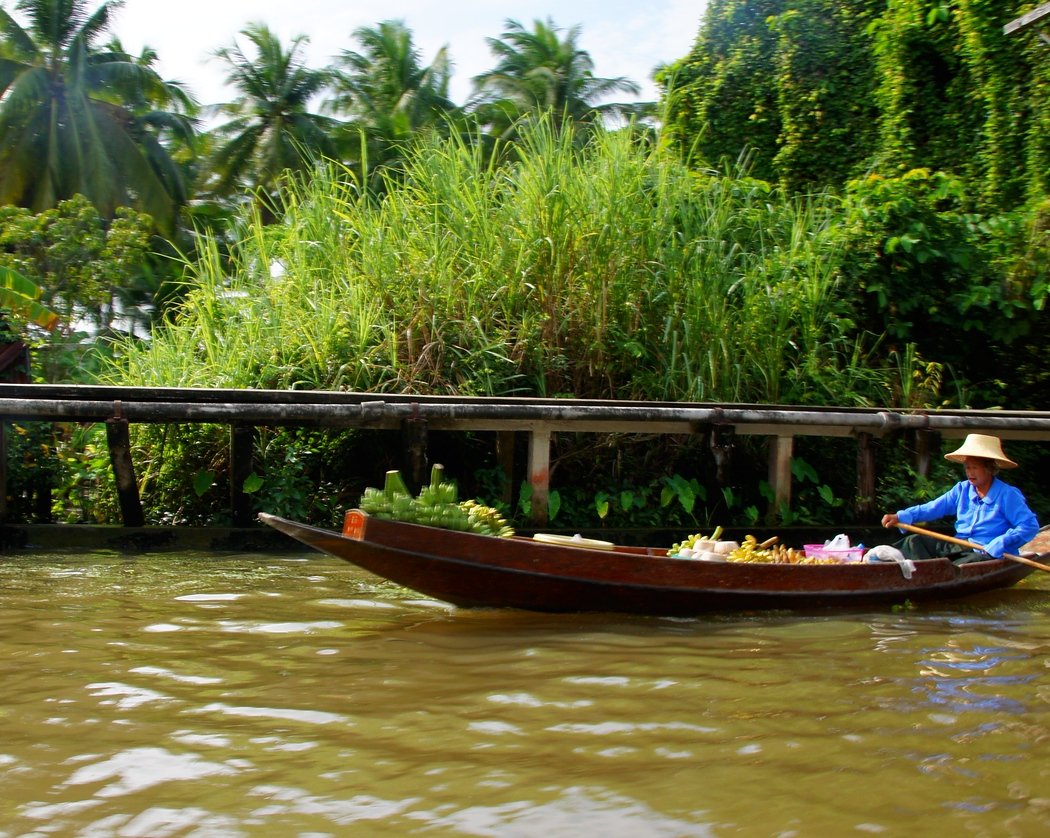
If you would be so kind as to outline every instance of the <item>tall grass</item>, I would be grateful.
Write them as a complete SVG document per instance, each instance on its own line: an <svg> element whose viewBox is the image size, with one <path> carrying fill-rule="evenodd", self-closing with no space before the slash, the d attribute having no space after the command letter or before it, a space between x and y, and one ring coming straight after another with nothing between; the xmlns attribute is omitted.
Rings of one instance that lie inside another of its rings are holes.
<svg viewBox="0 0 1050 838"><path fill-rule="evenodd" d="M480 144L456 138L421 140L380 199L361 193L351 172L334 165L318 169L308 180L286 182L279 223L268 226L246 209L238 239L227 257L212 243L184 265L189 294L177 318L146 341L124 343L106 380L142 385L341 389L486 395L527 394L619 398L800 403L869 403L887 392L882 374L870 373L837 284L839 257L835 201L824 194L796 200L739 172L697 174L631 130L599 133L586 143L542 120L527 127L515 155L485 155Z"/></svg>

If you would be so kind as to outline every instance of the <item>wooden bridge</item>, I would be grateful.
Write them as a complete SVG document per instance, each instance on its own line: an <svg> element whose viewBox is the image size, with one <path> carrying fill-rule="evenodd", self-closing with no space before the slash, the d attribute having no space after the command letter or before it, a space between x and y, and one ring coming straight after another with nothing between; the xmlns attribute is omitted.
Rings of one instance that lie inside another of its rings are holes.
<svg viewBox="0 0 1050 838"><path fill-rule="evenodd" d="M423 455L428 431L495 431L500 465L509 476L513 471L514 438L519 433L528 434L527 478L533 488L533 523L545 524L549 491L551 438L559 432L584 433L709 434L715 446L737 434L769 438L769 478L776 508L791 501L791 461L797 436L853 437L857 445L857 497L875 497L874 439L904 431L915 432L918 444L917 471L927 473L932 436L960 437L972 432L990 433L1005 439L1050 441L1050 413L991 410L899 411L854 408L516 398L477 398L341 392L103 387L97 386L0 384L0 504L6 497L6 450L2 430L4 423L46 421L105 424L111 459L125 525L140 526L143 520L129 438L130 423L183 424L218 424L230 427L231 463L231 507L235 525L249 524L252 518L250 498L240 489L253 470L254 428L288 426L345 429L380 429L401 432L405 451ZM405 462L410 474L419 463Z"/></svg>

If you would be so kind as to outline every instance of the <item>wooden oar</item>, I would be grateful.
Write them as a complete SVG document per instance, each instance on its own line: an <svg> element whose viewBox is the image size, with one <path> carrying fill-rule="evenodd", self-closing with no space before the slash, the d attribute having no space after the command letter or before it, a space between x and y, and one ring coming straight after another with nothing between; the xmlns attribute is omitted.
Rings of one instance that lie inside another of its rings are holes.
<svg viewBox="0 0 1050 838"><path fill-rule="evenodd" d="M898 522L897 526L901 529L914 533L927 536L978 551L985 551L984 547L969 541L911 525ZM1002 558L1027 565L1046 572L1050 572L1050 566L1046 565L1025 557L1003 552Z"/></svg>

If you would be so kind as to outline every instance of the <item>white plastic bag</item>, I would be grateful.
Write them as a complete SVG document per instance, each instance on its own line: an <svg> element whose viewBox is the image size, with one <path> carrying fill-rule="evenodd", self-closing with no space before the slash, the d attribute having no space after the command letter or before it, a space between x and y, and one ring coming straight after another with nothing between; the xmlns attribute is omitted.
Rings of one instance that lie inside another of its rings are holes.
<svg viewBox="0 0 1050 838"><path fill-rule="evenodd" d="M846 534L839 534L832 539L826 541L824 545L825 549L836 551L842 551L850 549L851 546L849 538Z"/></svg>
<svg viewBox="0 0 1050 838"><path fill-rule="evenodd" d="M903 575L906 579L910 579L915 569L915 565L913 561L906 559L901 551L890 545L880 545L868 550L864 557L864 561L873 563L882 562L896 562L900 567Z"/></svg>

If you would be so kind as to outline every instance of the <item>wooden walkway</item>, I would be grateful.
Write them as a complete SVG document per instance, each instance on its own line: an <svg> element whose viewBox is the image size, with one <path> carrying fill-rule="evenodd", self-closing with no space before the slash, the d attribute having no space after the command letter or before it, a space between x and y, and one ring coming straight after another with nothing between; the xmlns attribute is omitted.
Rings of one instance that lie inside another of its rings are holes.
<svg viewBox="0 0 1050 838"><path fill-rule="evenodd" d="M769 476L777 508L791 499L791 464L796 436L854 437L858 444L857 496L875 497L874 439L904 431L914 432L921 442L934 434L956 438L972 432L991 433L1005 439L1050 441L1050 412L988 411L905 412L854 408L513 398L480 398L310 391L282 391L0 384L0 430L6 422L54 421L105 424L125 525L141 526L142 518L128 432L130 423L185 424L222 424L231 428L231 485L239 487L251 472L255 427L365 428L398 431L417 442L411 449L424 452L427 431L491 431L497 433L502 468L512 474L515 433L529 434L527 475L533 490L534 524L545 524L549 483L551 438L558 432L586 433L711 434L714 439L729 439L733 434L766 436L770 442ZM251 522L250 499L235 487L230 501L235 525ZM0 432L0 490L6 485L6 453ZM924 474L929 462L921 456L916 468Z"/></svg>

